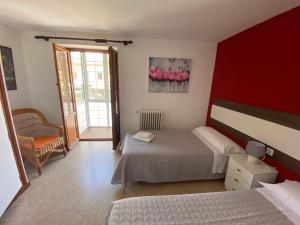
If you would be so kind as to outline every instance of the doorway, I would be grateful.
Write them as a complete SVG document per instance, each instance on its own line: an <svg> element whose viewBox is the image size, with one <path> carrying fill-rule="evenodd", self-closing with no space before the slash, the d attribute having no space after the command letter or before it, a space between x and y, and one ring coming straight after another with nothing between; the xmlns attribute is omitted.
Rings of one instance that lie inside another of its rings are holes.
<svg viewBox="0 0 300 225"><path fill-rule="evenodd" d="M118 69L118 54L116 49L110 46L108 49L80 48L74 48L64 45L55 44L53 44L58 84L57 82L60 99L65 139L67 148L71 149L76 144L78 140L95 140L112 141L113 145L113 149L117 149L120 144L120 115L119 92Z"/></svg>
<svg viewBox="0 0 300 225"><path fill-rule="evenodd" d="M70 54L73 78L76 107L77 113L78 127L80 140L112 140L112 121L111 104L110 87L109 64L109 55L107 50L75 50L70 49Z"/></svg>

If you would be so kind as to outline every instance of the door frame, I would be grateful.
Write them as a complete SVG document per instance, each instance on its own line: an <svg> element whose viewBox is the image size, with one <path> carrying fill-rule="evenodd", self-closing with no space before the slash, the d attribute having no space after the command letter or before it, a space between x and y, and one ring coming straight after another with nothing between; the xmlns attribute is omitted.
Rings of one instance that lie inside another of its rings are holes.
<svg viewBox="0 0 300 225"><path fill-rule="evenodd" d="M6 122L7 125L9 138L11 143L14 157L19 174L20 180L22 184L22 185L20 189L16 194L12 201L11 200L10 206L30 185L30 183L27 177L22 158L17 139L17 136L15 130L9 102L6 87L4 73L1 61L0 62L0 103L3 107L3 111Z"/></svg>
<svg viewBox="0 0 300 225"><path fill-rule="evenodd" d="M113 146L113 150L119 150L121 143L120 119L120 107L119 86L119 82L118 61L118 51L112 46L111 45L108 49L109 53L109 64L111 92L111 100L112 122L112 134L113 140L112 142Z"/></svg>
<svg viewBox="0 0 300 225"><path fill-rule="evenodd" d="M69 47L65 48L70 52L74 51L85 52L92 52L105 54L109 55L109 50L103 49L95 49L77 48L67 48ZM77 128L80 142L81 141L111 141L113 140L113 136L112 138L80 138L78 126ZM72 66L72 61L71 57L69 57L70 63L70 67L72 78L72 87L74 91L74 89L73 77ZM72 92L75 104L76 108L77 107L76 105L77 103L75 97L75 91ZM78 122L78 120L77 115L76 113L76 118ZM110 105L112 102L112 98L110 101ZM109 67L109 61L108 63L108 69ZM111 118L112 116L112 111L111 113ZM110 76L110 74L107 75ZM111 128L112 130L114 129L112 128Z"/></svg>
<svg viewBox="0 0 300 225"><path fill-rule="evenodd" d="M72 72L72 68L70 58L70 53L68 49L58 44L54 43L53 43L54 63L55 61L56 74L57 82L56 84L58 88L60 102L60 106L63 124L64 134L64 138L66 141L65 145L68 150L70 150L78 143L79 139L79 133L78 126L77 113L75 97L74 92L74 88ZM71 98L72 98L75 115L76 132L78 137L78 140L74 143L72 145L69 143L69 139L67 134L67 130L65 122L65 118L63 106L63 102L61 93L60 88L61 86L59 78L57 61L56 50L56 49L60 49L64 51L68 50L68 66L70 77Z"/></svg>

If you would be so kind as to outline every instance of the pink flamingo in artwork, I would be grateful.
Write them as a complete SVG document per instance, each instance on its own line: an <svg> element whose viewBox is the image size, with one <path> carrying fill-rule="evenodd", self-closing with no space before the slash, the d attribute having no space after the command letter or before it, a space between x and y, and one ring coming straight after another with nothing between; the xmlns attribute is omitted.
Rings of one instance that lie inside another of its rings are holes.
<svg viewBox="0 0 300 225"><path fill-rule="evenodd" d="M188 80L189 78L189 74L186 72L185 72L182 74L183 80Z"/></svg>
<svg viewBox="0 0 300 225"><path fill-rule="evenodd" d="M149 71L149 75L152 80L159 81L179 81L177 82L185 81L189 80L189 73L179 68L175 71L172 71L172 68L169 68L168 71L165 71L159 68L155 65L151 65Z"/></svg>

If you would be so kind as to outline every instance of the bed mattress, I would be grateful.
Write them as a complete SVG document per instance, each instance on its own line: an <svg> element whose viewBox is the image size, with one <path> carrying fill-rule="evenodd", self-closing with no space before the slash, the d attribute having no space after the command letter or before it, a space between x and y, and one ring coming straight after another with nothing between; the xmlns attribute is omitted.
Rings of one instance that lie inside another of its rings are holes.
<svg viewBox="0 0 300 225"><path fill-rule="evenodd" d="M117 167L113 175L111 183L114 184L122 184L125 191L130 181L142 181L151 183L170 182L195 180L216 179L225 178L225 173L212 173L212 169L214 162L214 153L209 147L194 134L190 131L174 130L165 130L163 131L153 131L155 138L151 143L147 143L133 139L131 134L127 134L125 138L122 155Z"/></svg>
<svg viewBox="0 0 300 225"><path fill-rule="evenodd" d="M110 213L107 219L107 225L156 225L160 224L185 225L254 225L292 225L293 223L277 208L260 193L255 190L247 190L249 191L208 193L183 195L163 196L158 196L138 197L115 201L112 206Z"/></svg>

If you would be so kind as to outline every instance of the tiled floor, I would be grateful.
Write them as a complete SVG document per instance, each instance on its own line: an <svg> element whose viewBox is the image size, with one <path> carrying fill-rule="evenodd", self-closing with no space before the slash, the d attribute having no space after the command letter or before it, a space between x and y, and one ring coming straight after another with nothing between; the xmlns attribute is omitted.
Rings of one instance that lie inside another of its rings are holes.
<svg viewBox="0 0 300 225"><path fill-rule="evenodd" d="M107 213L112 201L133 196L192 193L201 192L220 191L224 191L223 181L206 181L177 183L155 184L138 183L130 185L128 193L123 193L120 185L111 185L110 182L114 169L120 157L119 153L111 151L111 142L81 142L65 157L58 157L53 159L44 167L42 176L38 176L35 170L30 167L27 169L31 182L31 186L7 211L0 220L0 225L89 225L100 225L104 223Z"/></svg>
<svg viewBox="0 0 300 225"><path fill-rule="evenodd" d="M112 137L112 128L110 127L104 128L106 127L93 128L95 127L89 127L91 128L87 128L80 136L81 139L111 139Z"/></svg>

